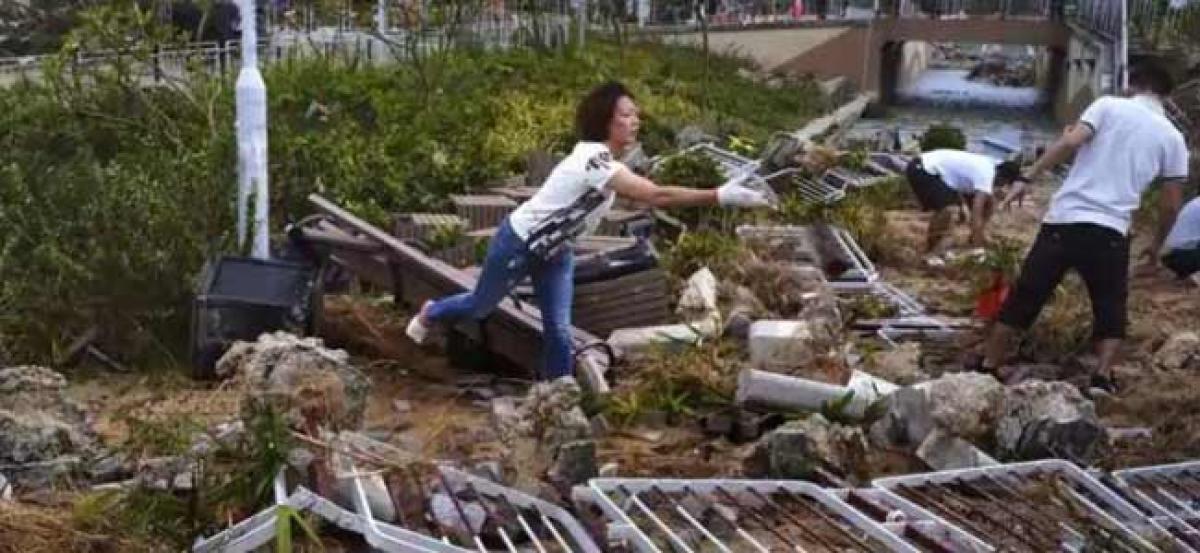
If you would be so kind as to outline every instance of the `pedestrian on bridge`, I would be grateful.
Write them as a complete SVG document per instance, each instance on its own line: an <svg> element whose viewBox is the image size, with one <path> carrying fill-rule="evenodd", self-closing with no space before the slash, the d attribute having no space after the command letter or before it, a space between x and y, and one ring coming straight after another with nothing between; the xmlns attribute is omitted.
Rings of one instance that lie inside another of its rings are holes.
<svg viewBox="0 0 1200 553"><path fill-rule="evenodd" d="M913 158L906 167L906 176L912 190L923 210L933 212L926 230L926 254L941 254L942 247L950 233L954 211L964 201L970 205L970 244L981 247L986 243L985 228L994 210L995 194L1000 194L1016 180L1021 178L1019 164L1014 161L997 162L994 158L981 154L951 149L942 149L926 152Z"/></svg>
<svg viewBox="0 0 1200 553"><path fill-rule="evenodd" d="M1131 219L1146 189L1158 181L1160 196L1158 227L1149 252L1160 252L1181 204L1188 171L1188 152L1183 136L1166 117L1163 102L1174 86L1170 74L1153 62L1142 62L1130 69L1128 97L1102 97L1091 104L1074 124L1028 169L1026 181L1019 182L1001 207L1024 195L1024 183L1074 156L1074 161L1060 189L1054 194L1037 236L1023 264L1014 292L1005 301L987 342L981 369L989 373L999 370L1014 333L1030 327L1069 269L1077 271L1086 285L1093 312L1092 336L1097 348L1098 366L1089 376L1089 391L1116 392L1112 371L1126 328Z"/></svg>
<svg viewBox="0 0 1200 553"><path fill-rule="evenodd" d="M417 343L425 342L433 325L485 319L524 277L531 277L542 319L543 355L541 377L550 380L573 374L575 352L571 341L571 311L574 267L573 240L595 229L618 196L655 207L701 206L712 205L754 208L772 205L768 192L745 185L745 175L735 176L721 186L707 190L661 185L636 174L618 160L636 143L641 117L632 95L621 83L611 82L593 89L577 106L576 129L579 140L570 154L554 168L540 189L507 217L491 240L479 278L473 290L426 303L408 325L406 334Z"/></svg>

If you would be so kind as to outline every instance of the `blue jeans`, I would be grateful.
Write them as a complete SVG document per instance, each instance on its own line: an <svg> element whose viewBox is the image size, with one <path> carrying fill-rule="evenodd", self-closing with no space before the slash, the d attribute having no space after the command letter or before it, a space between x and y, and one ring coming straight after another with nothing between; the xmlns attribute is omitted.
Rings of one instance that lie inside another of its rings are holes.
<svg viewBox="0 0 1200 553"><path fill-rule="evenodd" d="M541 376L548 380L573 374L573 356L570 315L573 290L574 256L568 248L547 262L531 254L522 240L515 233L506 219L490 242L481 273L474 290L435 300L426 312L428 320L434 323L453 324L468 318L478 321L487 317L507 294L527 275L531 276L543 323L543 360Z"/></svg>

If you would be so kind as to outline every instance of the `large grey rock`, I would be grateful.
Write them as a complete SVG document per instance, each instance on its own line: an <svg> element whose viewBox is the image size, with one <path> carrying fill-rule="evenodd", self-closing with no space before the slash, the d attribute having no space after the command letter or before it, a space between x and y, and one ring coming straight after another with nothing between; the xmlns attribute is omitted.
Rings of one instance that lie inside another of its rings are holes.
<svg viewBox="0 0 1200 553"><path fill-rule="evenodd" d="M873 442L879 445L891 445L905 447L918 447L936 427L948 434L970 440L977 440L991 435L1003 408L1004 394L1002 385L991 376L977 373L952 373L935 380L899 389L887 397L885 414L871 428L870 435Z"/></svg>
<svg viewBox="0 0 1200 553"><path fill-rule="evenodd" d="M598 475L598 470L596 456L596 443L592 440L577 440L563 444L558 448L554 462L548 473L551 480L566 486L572 486L582 484Z"/></svg>
<svg viewBox="0 0 1200 553"><path fill-rule="evenodd" d="M970 440L978 439L991 434L1004 404L1004 388L994 377L980 373L965 372L948 374L936 380L926 383L932 407L932 415L935 425L954 435Z"/></svg>
<svg viewBox="0 0 1200 553"><path fill-rule="evenodd" d="M577 382L571 377L565 377L549 382L540 382L533 385L523 399L498 398L492 402L492 421L499 441L504 447L504 461L514 475L512 487L532 492L539 488L541 480L547 476L565 486L583 481L596 474L595 447L592 425L581 408L582 392Z"/></svg>
<svg viewBox="0 0 1200 553"><path fill-rule="evenodd" d="M922 443L935 426L932 414L933 409L928 393L925 389L910 386L898 390L887 396L885 400L886 410L883 416L871 426L869 433L872 443L881 446L915 447Z"/></svg>
<svg viewBox="0 0 1200 553"><path fill-rule="evenodd" d="M848 474L858 474L864 465L867 448L866 439L859 428L840 425L829 421L819 414L814 414L803 420L789 422L767 434L758 442L746 468L750 476L764 476L772 478L802 478L811 474L812 469L825 465Z"/></svg>
<svg viewBox="0 0 1200 553"><path fill-rule="evenodd" d="M998 454L1004 458L1024 460L1051 457L1062 457L1089 463L1101 457L1108 445L1106 430L1098 420L1093 403L1082 396L1077 388L1064 382L1047 382L1031 380L1006 389L1003 413L997 425L995 436Z"/></svg>
<svg viewBox="0 0 1200 553"><path fill-rule="evenodd" d="M917 449L915 455L933 470L952 470L994 465L999 463L967 441L936 428L926 438Z"/></svg>
<svg viewBox="0 0 1200 553"><path fill-rule="evenodd" d="M1154 353L1154 363L1156 367L1166 370L1193 369L1200 369L1200 334L1193 331L1185 331L1173 335Z"/></svg>
<svg viewBox="0 0 1200 553"><path fill-rule="evenodd" d="M348 354L343 350L326 349L319 338L300 338L285 332L261 335L256 342L236 342L217 363L216 374L230 379L244 391L246 408L258 405L269 405L283 413L289 424L299 427L309 420L336 429L356 429L361 426L371 382L364 372L350 364Z"/></svg>
<svg viewBox="0 0 1200 553"><path fill-rule="evenodd" d="M10 481L19 488L42 488L68 476L85 476L86 461L98 452L97 440L86 424L84 411L76 403L65 396L66 378L49 368L34 366L18 366L0 370L0 464L8 467Z"/></svg>

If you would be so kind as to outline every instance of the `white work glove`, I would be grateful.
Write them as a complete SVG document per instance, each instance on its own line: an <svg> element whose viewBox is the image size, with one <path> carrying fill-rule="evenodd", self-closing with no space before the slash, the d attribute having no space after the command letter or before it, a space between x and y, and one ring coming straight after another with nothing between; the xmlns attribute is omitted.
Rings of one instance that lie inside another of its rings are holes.
<svg viewBox="0 0 1200 553"><path fill-rule="evenodd" d="M744 207L749 208L768 207L772 205L770 198L765 192L746 187L744 184L749 175L739 175L730 179L717 189L718 204L722 206Z"/></svg>

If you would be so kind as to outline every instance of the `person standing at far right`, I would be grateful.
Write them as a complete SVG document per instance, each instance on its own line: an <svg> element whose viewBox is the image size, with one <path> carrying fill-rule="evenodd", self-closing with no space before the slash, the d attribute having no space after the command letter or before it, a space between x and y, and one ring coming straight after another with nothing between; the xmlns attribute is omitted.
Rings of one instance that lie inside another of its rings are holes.
<svg viewBox="0 0 1200 553"><path fill-rule="evenodd" d="M1115 391L1112 369L1126 330L1130 243L1128 235L1133 213L1138 209L1143 193L1157 180L1160 190L1158 226L1151 249L1145 253L1154 260L1181 206L1188 169L1188 152L1183 136L1165 116L1163 102L1174 86L1169 72L1151 61L1130 68L1128 97L1103 97L1094 101L1083 113L1078 123L1071 126L1028 170L1026 182L1075 155L1073 164L1060 189L1054 195L1034 243L1025 259L1014 291L1005 301L986 344L981 370L994 373L1003 361L1013 334L1030 327L1069 269L1077 271L1086 285L1093 313L1092 337L1097 346L1098 368L1090 376L1090 387L1111 393ZM1000 208L1023 196L1025 182L1018 182Z"/></svg>

